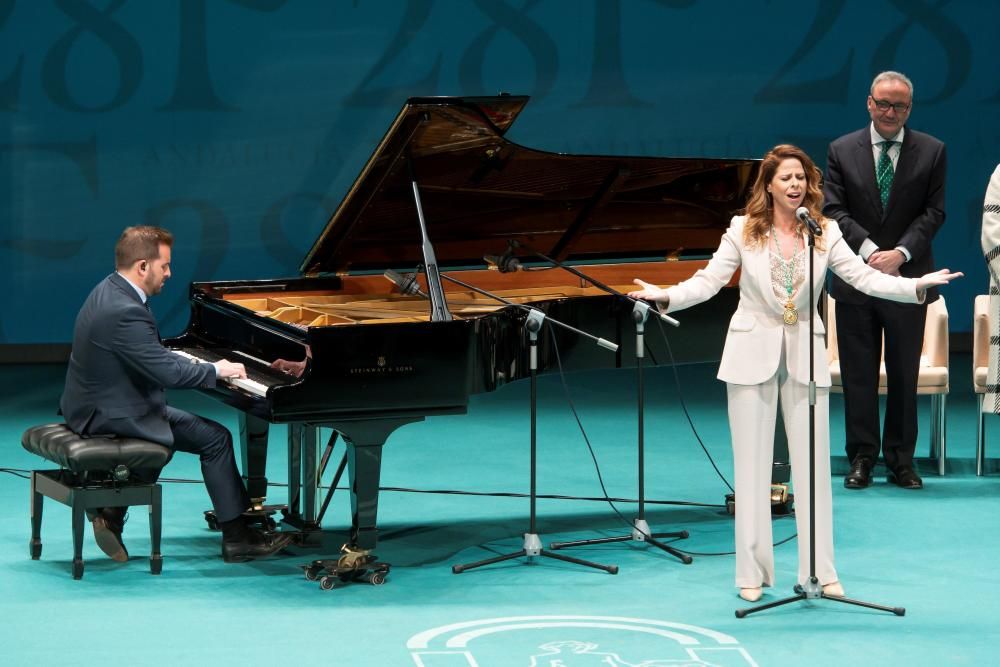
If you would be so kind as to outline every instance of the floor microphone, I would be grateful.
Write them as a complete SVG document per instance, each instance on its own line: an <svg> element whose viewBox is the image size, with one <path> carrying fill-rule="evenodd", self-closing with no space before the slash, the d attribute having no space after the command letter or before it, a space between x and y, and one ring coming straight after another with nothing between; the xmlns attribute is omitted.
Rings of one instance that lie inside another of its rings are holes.
<svg viewBox="0 0 1000 667"><path fill-rule="evenodd" d="M514 272L523 270L523 266L519 260L508 252L499 256L493 255L484 255L483 259L491 269L494 269L502 273Z"/></svg>

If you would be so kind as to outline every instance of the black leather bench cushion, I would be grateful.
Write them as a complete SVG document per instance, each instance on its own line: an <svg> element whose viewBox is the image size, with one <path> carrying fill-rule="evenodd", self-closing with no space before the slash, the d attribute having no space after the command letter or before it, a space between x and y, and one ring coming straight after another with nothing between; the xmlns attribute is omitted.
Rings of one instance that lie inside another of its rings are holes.
<svg viewBox="0 0 1000 667"><path fill-rule="evenodd" d="M171 459L172 451L167 447L159 444L133 438L82 437L70 430L65 424L56 423L32 427L22 434L22 444L25 449L75 473L110 470L119 465L126 465L130 470L141 469L160 469Z"/></svg>

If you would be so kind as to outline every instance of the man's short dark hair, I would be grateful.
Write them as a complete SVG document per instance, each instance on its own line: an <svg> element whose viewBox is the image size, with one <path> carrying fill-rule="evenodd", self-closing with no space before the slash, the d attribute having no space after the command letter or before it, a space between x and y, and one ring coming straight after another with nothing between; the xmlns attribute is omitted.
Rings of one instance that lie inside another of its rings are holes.
<svg viewBox="0 0 1000 667"><path fill-rule="evenodd" d="M115 254L116 270L129 269L136 261L151 260L159 258L159 249L161 244L172 247L173 235L165 229L153 226L130 226L123 231L115 247Z"/></svg>

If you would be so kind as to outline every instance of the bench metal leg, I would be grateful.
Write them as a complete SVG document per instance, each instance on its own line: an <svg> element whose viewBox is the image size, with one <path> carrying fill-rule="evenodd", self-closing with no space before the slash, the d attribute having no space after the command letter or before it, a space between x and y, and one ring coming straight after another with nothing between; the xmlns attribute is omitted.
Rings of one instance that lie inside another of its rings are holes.
<svg viewBox="0 0 1000 667"><path fill-rule="evenodd" d="M85 515L84 494L73 492L71 496L72 527L73 539L73 579L81 579L83 575L84 563L82 558L83 538L85 519Z"/></svg>
<svg viewBox="0 0 1000 667"><path fill-rule="evenodd" d="M160 547L162 523L162 490L160 485L156 484L151 491L151 503L149 506L149 520L151 543L151 552L150 565L151 573L158 576L162 570L162 556L160 552Z"/></svg>
<svg viewBox="0 0 1000 667"><path fill-rule="evenodd" d="M37 472L32 472L31 481L31 539L29 545L30 553L32 560L38 560L42 552L42 544L40 535L43 511L44 495L37 491L36 486L36 482Z"/></svg>

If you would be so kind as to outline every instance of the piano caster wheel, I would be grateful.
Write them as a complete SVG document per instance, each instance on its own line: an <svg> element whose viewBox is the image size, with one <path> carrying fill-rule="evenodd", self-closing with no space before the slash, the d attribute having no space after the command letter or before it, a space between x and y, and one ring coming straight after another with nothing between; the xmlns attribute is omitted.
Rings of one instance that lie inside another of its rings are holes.
<svg viewBox="0 0 1000 667"><path fill-rule="evenodd" d="M319 575L324 569L322 565L312 564L314 565L306 565L302 566L306 580L313 581L319 580Z"/></svg>
<svg viewBox="0 0 1000 667"><path fill-rule="evenodd" d="M331 576L327 575L320 579L320 589L328 591L334 589L338 578Z"/></svg>
<svg viewBox="0 0 1000 667"><path fill-rule="evenodd" d="M369 584L376 586L382 585L386 582L385 574L381 572L373 572L369 578Z"/></svg>
<svg viewBox="0 0 1000 667"><path fill-rule="evenodd" d="M204 512L204 517L209 530L216 531L220 530L217 518L213 510L209 510Z"/></svg>

